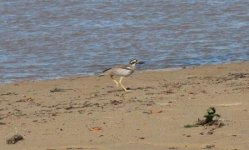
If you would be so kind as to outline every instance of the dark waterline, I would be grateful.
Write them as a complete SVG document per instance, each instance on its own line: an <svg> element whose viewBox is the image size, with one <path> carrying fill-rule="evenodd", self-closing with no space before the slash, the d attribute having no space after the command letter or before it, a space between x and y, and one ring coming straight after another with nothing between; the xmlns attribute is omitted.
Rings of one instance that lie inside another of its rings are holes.
<svg viewBox="0 0 249 150"><path fill-rule="evenodd" d="M35 79L48 79L72 75L92 75L97 73L113 64L122 63L126 63L134 57L147 63L138 69L157 69L196 65L226 63L236 61L249 61L249 0L208 0L204 1L192 0L136 0L60 0L55 1L25 0L1 0L0 6L0 84L17 80Z"/></svg>

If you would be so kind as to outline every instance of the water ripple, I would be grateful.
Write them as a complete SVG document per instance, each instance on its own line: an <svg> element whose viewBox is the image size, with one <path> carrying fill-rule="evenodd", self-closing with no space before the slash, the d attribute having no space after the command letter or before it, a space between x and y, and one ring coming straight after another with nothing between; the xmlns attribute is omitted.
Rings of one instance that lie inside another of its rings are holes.
<svg viewBox="0 0 249 150"><path fill-rule="evenodd" d="M42 79L55 78L63 76L80 74L87 75L94 74L116 63L126 63L132 58L137 58L148 62L139 69L159 69L169 67L222 63L234 61L240 61L249 60L249 2L246 0L208 0L204 1L192 0L181 1L177 0L172 1L168 0L150 0L146 1L142 0L135 1L131 0L118 1L114 0L63 0L57 1L21 0L2 0L0 3L0 75L0 83L26 79Z"/></svg>

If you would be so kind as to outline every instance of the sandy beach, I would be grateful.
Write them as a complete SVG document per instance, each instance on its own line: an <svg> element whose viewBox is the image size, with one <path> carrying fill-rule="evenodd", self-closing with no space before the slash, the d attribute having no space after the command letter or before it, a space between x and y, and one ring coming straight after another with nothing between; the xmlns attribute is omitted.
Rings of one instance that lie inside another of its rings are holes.
<svg viewBox="0 0 249 150"><path fill-rule="evenodd" d="M137 71L131 76L124 79L123 84L131 90L125 93L121 88L117 88L112 80L108 77L99 77L95 76L85 77L72 77L54 80L36 81L24 81L0 85L0 150L7 150L98 150L164 150L168 149L187 150L212 149L225 150L249 150L249 62L217 65L208 65L188 68L170 71ZM194 123L198 118L202 118L206 111L211 106L215 107L218 114L225 125L221 127L207 126L202 126L190 128L184 128L184 125ZM6 139L18 133L23 136L24 139L14 144L6 144Z"/></svg>

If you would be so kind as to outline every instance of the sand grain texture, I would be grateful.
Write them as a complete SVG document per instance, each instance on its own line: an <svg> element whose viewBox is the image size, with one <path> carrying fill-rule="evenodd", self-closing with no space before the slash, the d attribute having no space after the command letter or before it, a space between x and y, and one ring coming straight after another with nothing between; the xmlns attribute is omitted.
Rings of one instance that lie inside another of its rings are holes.
<svg viewBox="0 0 249 150"><path fill-rule="evenodd" d="M0 149L39 150L67 150L71 149L98 150L128 150L132 149L151 150L179 149L198 150L203 148L207 145L215 146L209 149L230 150L249 150L249 62L231 64L202 66L172 71L139 71L130 77L124 79L123 84L132 90L128 93L116 88L114 83L107 77L75 77L55 80L37 81L25 81L0 85ZM226 124L224 127L215 129L212 134L207 133L212 130L212 127L200 127L185 129L183 125L195 122L198 118L202 117L206 110L210 106L214 106ZM13 145L6 145L6 139L16 133L23 135L24 139Z"/></svg>

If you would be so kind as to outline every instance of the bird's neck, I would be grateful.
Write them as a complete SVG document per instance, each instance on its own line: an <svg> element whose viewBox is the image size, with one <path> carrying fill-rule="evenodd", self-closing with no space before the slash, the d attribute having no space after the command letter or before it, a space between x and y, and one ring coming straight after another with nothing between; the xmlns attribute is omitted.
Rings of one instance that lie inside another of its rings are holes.
<svg viewBox="0 0 249 150"><path fill-rule="evenodd" d="M131 64L131 66L134 70L136 66L136 64Z"/></svg>

